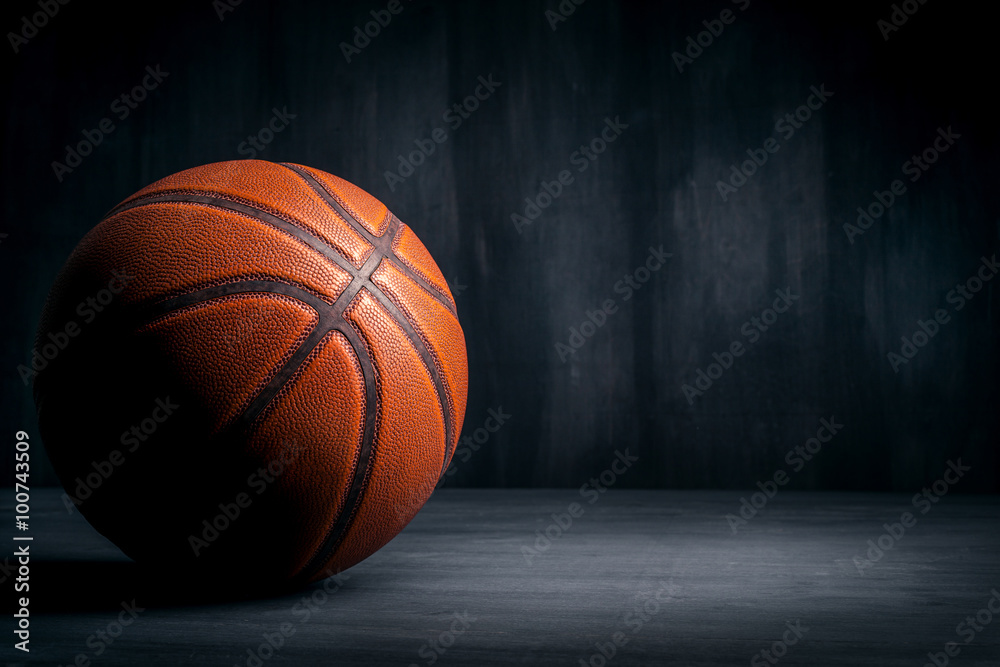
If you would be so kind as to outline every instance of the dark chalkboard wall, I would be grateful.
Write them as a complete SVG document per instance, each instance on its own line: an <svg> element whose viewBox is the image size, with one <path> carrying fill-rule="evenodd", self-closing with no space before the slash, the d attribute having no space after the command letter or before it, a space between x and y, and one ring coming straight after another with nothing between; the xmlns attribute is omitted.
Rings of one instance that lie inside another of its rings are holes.
<svg viewBox="0 0 1000 667"><path fill-rule="evenodd" d="M72 1L25 43L7 52L2 156L3 212L0 264L8 294L2 347L3 439L24 428L37 439L31 397L15 368L28 360L42 303L58 268L81 237L115 202L155 179L202 163L251 157L308 164L344 177L378 196L422 237L453 286L468 343L471 379L464 434L483 442L459 455L448 485L577 487L612 464L618 450L639 458L616 482L622 487L750 488L784 470L795 489L916 490L940 477L951 459L970 467L955 491L998 491L998 280L986 281L969 299L957 292L998 249L995 39L984 11L972 3L904 3L915 14L894 16L888 1L851 14L837 3L562 1L340 3L199 1L102 6ZM106 117L112 130L70 173L52 167ZM19 32L36 3L8 3L2 28ZM144 81L153 89L131 108L118 99ZM491 409L510 415L494 434L482 430ZM858 206L879 213L876 191L889 207L857 228ZM367 43L359 35L378 17L385 23ZM36 467L34 483L56 483L49 469Z"/></svg>

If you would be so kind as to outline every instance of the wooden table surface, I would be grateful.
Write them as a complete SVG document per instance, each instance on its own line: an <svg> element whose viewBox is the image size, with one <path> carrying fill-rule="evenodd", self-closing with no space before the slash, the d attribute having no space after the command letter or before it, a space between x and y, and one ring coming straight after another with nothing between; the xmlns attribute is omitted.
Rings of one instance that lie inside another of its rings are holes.
<svg viewBox="0 0 1000 667"><path fill-rule="evenodd" d="M341 578L296 593L263 599L194 601L165 593L138 576L136 568L77 514L68 515L59 500L60 489L32 492L30 654L13 649L12 616L6 616L2 654L7 664L154 665L508 665L865 665L922 667L932 654L959 667L1000 666L1000 617L988 608L1000 610L1000 497L948 495L922 513L911 502L911 494L801 493L781 490L757 515L734 528L725 515L738 515L744 491L609 491L590 502L575 490L440 490L398 538ZM893 537L885 529L909 510L916 521ZM583 511L560 529L552 515L565 513L576 502ZM861 560L879 538L886 548L878 561ZM4 526L13 526L12 492L2 504ZM3 585L6 607L11 610L13 574ZM949 641L957 642L955 657L942 653ZM552 535L546 544L535 531Z"/></svg>

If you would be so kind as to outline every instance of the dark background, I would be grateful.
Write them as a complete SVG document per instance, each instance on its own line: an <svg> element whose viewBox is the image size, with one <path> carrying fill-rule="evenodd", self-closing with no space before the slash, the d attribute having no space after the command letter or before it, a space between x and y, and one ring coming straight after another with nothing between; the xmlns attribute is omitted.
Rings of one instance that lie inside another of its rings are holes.
<svg viewBox="0 0 1000 667"><path fill-rule="evenodd" d="M751 1L745 12L729 1L648 3L587 0L553 31L545 15L558 1L411 2L348 64L339 46L387 3L243 2L220 20L211 0L120 6L70 2L16 54L5 44L0 279L9 288L0 361L2 439L11 445L22 428L38 443L32 400L15 367L29 361L35 329L49 286L74 244L118 201L157 178L204 163L243 158L237 147L283 107L296 117L258 157L307 164L341 176L379 197L420 235L453 286L468 345L471 385L464 434L482 426L490 408L501 407L511 418L447 480L449 486L580 486L626 447L643 461L620 480L621 487L749 488L787 466L784 454L815 434L823 417L845 426L802 471L792 475L791 488L916 491L941 476L950 458L972 467L955 491L999 491L996 286L991 282L957 313L945 295L998 249L1000 213L992 193L997 176L994 19L972 3L928 2L886 41L875 24L893 11L888 1L858 12L830 3ZM723 201L715 184L774 132L775 120L799 106L820 83L835 94L738 192ZM692 405L682 392L734 339L786 287L801 298ZM896 374L885 357L939 308L948 308L952 320ZM574 182L520 234L509 217L563 169L574 169ZM899 177L908 190L870 230L850 243L842 227ZM50 165L107 116L117 128L60 183ZM383 175L437 127L447 128L448 138L406 181L391 188ZM590 340L564 363L555 346L608 297L619 306ZM962 138L913 184L899 169L949 125ZM671 57L727 7L737 18L681 73ZM158 64L170 76L123 121L108 106ZM600 133L607 116L629 126L585 172L577 173L569 156ZM660 244L673 257L627 302L613 288ZM458 129L450 130L441 115L490 75L502 84ZM3 32L14 31L36 3L18 1L4 9ZM33 484L58 483L49 467L33 469ZM3 445L4 469L12 469L12 446Z"/></svg>

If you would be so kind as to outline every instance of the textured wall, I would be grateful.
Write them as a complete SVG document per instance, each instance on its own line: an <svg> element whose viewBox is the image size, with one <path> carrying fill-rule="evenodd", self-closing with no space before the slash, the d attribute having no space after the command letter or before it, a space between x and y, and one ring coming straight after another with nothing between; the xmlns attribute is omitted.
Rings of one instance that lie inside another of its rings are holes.
<svg viewBox="0 0 1000 667"><path fill-rule="evenodd" d="M75 243L113 204L154 179L197 164L251 156L247 140L279 112L288 122L257 157L308 164L342 176L378 196L420 235L453 285L469 346L471 383L465 433L471 436L499 406L511 417L476 450L461 454L449 484L488 486L579 486L627 447L640 461L618 482L625 487L749 487L782 468L798 488L908 490L934 480L956 456L973 469L957 490L997 491L997 286L990 282L969 300L948 293L997 250L1000 215L988 189L997 181L997 131L984 70L992 58L987 26L970 3L927 3L885 40L876 22L893 11L877 2L863 14L761 1L650 4L588 0L551 28L558 1L485 3L408 1L364 48L346 52L340 45L387 3L245 2L218 17L220 2L164 3L151 23L144 5L114 13L71 2L9 60L4 111L2 269L11 293L0 358L4 438L23 427L34 434L32 401L15 368L27 360L47 288ZM886 357L940 308L949 321L897 373ZM114 130L60 182L51 165L106 117ZM906 190L866 232L849 235L843 228L898 178ZM805 443L831 415L843 428L802 469L786 452ZM902 166L950 126L957 135L926 173ZM134 109L113 102L158 66L167 74ZM752 155L768 160L723 199L718 183ZM736 341L742 353L711 384L697 378ZM417 140L435 150L410 172L396 157L418 149ZM540 211L525 208L546 182L559 195ZM33 2L6 8L5 28L17 27ZM721 31L701 53L686 40L709 28ZM603 133L610 142L593 160L579 149ZM475 111L445 113L480 88ZM778 290L790 290L786 312L768 314ZM601 324L572 339L590 311ZM802 123L781 119L812 101ZM672 55L690 48L691 63ZM37 470L35 483L56 481ZM811 87L833 92L824 102Z"/></svg>

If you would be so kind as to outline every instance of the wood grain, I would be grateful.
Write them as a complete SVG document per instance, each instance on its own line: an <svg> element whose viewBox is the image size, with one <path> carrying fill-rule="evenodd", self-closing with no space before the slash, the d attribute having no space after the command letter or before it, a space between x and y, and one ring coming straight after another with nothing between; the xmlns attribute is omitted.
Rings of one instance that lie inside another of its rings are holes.
<svg viewBox="0 0 1000 667"><path fill-rule="evenodd" d="M747 665L756 653L782 638L789 622L807 628L779 665L918 666L948 641L960 641L955 626L987 605L992 590L1000 588L1000 498L946 495L862 576L853 563L902 511L915 511L909 495L780 492L734 535L725 517L739 511L741 492L608 491L591 504L575 490L442 490L438 492L397 539L355 568L327 595L321 585L292 594L260 599L214 600L165 588L160 579L143 575L77 515L67 516L55 490L36 492L32 552L32 655L13 657L9 644L0 649L7 660L38 664L69 664L79 652L94 658L86 638L116 618L122 601L146 608L93 665L245 665L246 651L286 622L294 631L266 665L427 665L420 648L455 627L454 643L434 662L439 665L579 665L619 631L628 639L608 665ZM994 619L954 661L978 667L1000 664L1000 632ZM575 502L584 510L528 564L521 550ZM313 594L318 602L308 619L294 607ZM2 521L11 521L12 507L3 507ZM467 628L454 618L467 612Z"/></svg>

